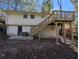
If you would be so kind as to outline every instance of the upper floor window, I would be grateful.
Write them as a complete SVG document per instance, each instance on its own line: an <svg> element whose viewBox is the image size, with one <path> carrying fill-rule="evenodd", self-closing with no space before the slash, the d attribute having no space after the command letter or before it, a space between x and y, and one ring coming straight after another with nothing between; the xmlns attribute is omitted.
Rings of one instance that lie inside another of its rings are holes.
<svg viewBox="0 0 79 59"><path fill-rule="evenodd" d="M23 18L27 18L27 14L25 14L24 13Z"/></svg>
<svg viewBox="0 0 79 59"><path fill-rule="evenodd" d="M34 19L36 17L33 15L31 15L31 19Z"/></svg>

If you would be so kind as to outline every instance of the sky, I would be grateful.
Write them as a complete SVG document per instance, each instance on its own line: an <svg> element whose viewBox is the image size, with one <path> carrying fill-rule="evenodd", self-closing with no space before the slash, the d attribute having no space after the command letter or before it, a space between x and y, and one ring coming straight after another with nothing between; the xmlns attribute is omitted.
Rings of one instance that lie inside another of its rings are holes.
<svg viewBox="0 0 79 59"><path fill-rule="evenodd" d="M65 10L73 11L74 9L74 7L70 0L62 0L62 9ZM54 9L55 10L59 10L59 7L57 3L57 0L53 0L54 6L53 10Z"/></svg>

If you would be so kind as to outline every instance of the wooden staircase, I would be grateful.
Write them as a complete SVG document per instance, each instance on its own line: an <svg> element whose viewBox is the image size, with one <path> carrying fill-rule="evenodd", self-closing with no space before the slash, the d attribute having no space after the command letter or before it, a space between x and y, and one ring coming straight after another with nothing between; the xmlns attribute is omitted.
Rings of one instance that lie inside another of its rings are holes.
<svg viewBox="0 0 79 59"><path fill-rule="evenodd" d="M54 22L54 14L53 13L51 14L44 20L34 27L33 28L31 34L31 36L35 35L37 33L47 26L49 24L53 22Z"/></svg>
<svg viewBox="0 0 79 59"><path fill-rule="evenodd" d="M73 16L71 18L68 18L68 16L66 17L66 11L65 12L64 11L62 13L63 13L62 16L64 16L61 18L60 11L54 11L46 19L39 23L39 24L32 28L32 30L31 30L31 36L32 36L38 33L39 32L46 27L47 25L55 21L55 20L58 20L58 19L64 19L64 20L68 20L68 19L70 20L70 19L73 18ZM72 12L67 12L70 15ZM63 14L65 14L63 15ZM70 13L70 14L69 13ZM67 19L66 19L67 18Z"/></svg>

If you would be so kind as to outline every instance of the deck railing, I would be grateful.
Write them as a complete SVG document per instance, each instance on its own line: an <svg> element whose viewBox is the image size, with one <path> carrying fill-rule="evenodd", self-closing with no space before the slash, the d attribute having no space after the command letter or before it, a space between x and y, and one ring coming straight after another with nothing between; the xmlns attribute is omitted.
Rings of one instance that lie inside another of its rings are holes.
<svg viewBox="0 0 79 59"><path fill-rule="evenodd" d="M71 21L75 20L75 13L72 11L54 11L55 16L55 20L64 20Z"/></svg>

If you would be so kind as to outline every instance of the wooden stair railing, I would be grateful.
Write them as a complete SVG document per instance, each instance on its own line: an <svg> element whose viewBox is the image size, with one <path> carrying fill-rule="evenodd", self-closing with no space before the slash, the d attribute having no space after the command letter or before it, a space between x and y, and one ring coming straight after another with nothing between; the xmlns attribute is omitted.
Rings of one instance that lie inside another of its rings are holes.
<svg viewBox="0 0 79 59"><path fill-rule="evenodd" d="M54 20L54 13L53 15L54 12L51 14L44 20L37 25L31 30L32 32L31 31L31 36L35 35L37 33L47 26L49 24L53 22Z"/></svg>
<svg viewBox="0 0 79 59"><path fill-rule="evenodd" d="M51 14L44 20L34 27L32 28L31 32L31 36L35 35L37 33L47 26L49 24L55 21L55 20L59 20L61 19L64 20L68 20L66 21L70 20L73 21L74 17L74 12L66 11L53 11L52 14ZM62 18L60 13L60 12L62 12Z"/></svg>

